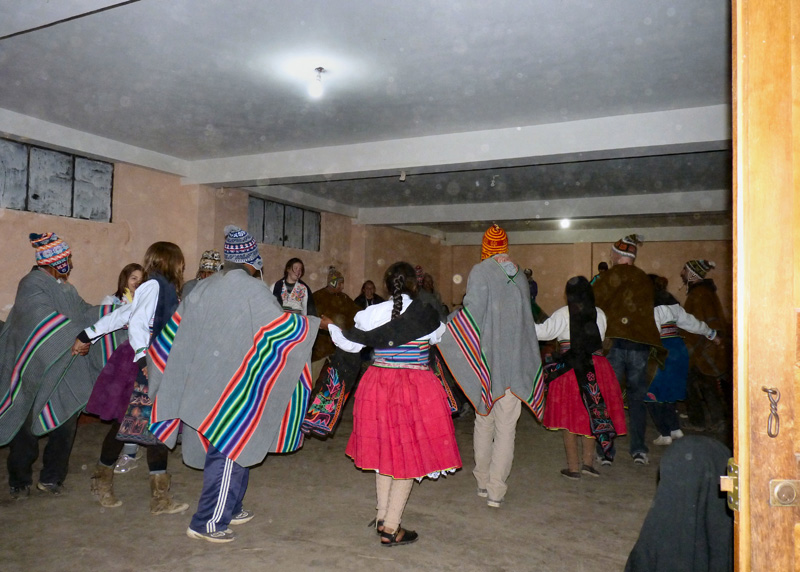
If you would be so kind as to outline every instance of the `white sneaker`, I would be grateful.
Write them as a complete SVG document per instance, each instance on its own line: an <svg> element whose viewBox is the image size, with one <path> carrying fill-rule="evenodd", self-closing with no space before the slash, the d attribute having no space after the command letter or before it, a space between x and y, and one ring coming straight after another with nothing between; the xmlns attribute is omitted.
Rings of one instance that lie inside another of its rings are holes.
<svg viewBox="0 0 800 572"><path fill-rule="evenodd" d="M672 444L672 438L673 437L669 436L660 435L657 439L653 440L653 444L663 446L667 446Z"/></svg>
<svg viewBox="0 0 800 572"><path fill-rule="evenodd" d="M684 437L684 433L679 429L672 431L670 435L673 440L678 439Z"/></svg>

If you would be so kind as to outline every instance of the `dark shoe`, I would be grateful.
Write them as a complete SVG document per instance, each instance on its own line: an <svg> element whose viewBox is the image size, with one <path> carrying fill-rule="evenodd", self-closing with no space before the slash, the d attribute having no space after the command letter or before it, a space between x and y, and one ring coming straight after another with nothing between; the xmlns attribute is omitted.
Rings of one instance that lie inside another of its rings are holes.
<svg viewBox="0 0 800 572"><path fill-rule="evenodd" d="M581 473L576 471L577 472L573 472L568 469L563 469L560 471L561 475L569 479L574 480L579 480L581 477Z"/></svg>
<svg viewBox="0 0 800 572"><path fill-rule="evenodd" d="M634 464L645 465L649 464L648 454L641 452L633 454L633 460Z"/></svg>
<svg viewBox="0 0 800 572"><path fill-rule="evenodd" d="M207 532L201 532L195 531L188 527L186 533L189 538L196 539L202 539L214 543L226 543L235 540L235 534L230 528L223 531Z"/></svg>
<svg viewBox="0 0 800 572"><path fill-rule="evenodd" d="M368 527L372 528L373 526L375 529L377 534L379 535L383 532L384 522L385 521L381 520L374 519L368 523Z"/></svg>
<svg viewBox="0 0 800 572"><path fill-rule="evenodd" d="M39 482L37 485L37 489L43 492L49 493L54 496L59 496L62 492L62 485L55 483L45 483Z"/></svg>
<svg viewBox="0 0 800 572"><path fill-rule="evenodd" d="M592 466L583 464L582 468L580 473L594 477L600 477L600 475L599 471Z"/></svg>
<svg viewBox="0 0 800 572"><path fill-rule="evenodd" d="M15 487L10 487L10 495L12 500L28 500L30 493L30 485Z"/></svg>
<svg viewBox="0 0 800 572"><path fill-rule="evenodd" d="M418 538L418 534L414 531L405 530L401 526L396 532L390 533L386 531L380 532L381 540L381 545L385 547L390 547L414 543Z"/></svg>
<svg viewBox="0 0 800 572"><path fill-rule="evenodd" d="M600 455L596 455L596 459L601 465L602 466L611 466L613 463L613 458L608 458Z"/></svg>
<svg viewBox="0 0 800 572"><path fill-rule="evenodd" d="M243 524L248 522L253 519L255 515L254 511L243 509L237 514L232 516L230 523L230 525L234 526Z"/></svg>

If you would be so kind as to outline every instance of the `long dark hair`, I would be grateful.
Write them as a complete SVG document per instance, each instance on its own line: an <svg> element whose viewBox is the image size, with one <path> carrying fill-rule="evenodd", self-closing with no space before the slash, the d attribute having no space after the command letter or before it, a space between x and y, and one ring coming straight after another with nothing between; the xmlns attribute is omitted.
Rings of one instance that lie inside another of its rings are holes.
<svg viewBox="0 0 800 572"><path fill-rule="evenodd" d="M284 273L284 279L285 281L288 276L288 271L291 269L294 264L299 262L303 267L303 272L304 270L304 264L302 260L296 257L294 258L289 259L285 266Z"/></svg>
<svg viewBox="0 0 800 572"><path fill-rule="evenodd" d="M391 320L400 315L402 308L402 293L408 294L412 299L416 297L417 289L417 283L415 270L409 263L400 261L393 264L388 268L384 276L384 282L392 297L393 305Z"/></svg>
<svg viewBox="0 0 800 572"><path fill-rule="evenodd" d="M114 295L121 300L127 287L128 280L135 270L141 271L143 275L143 280L145 275L143 266L137 263L131 263L122 268L118 278L118 287Z"/></svg>

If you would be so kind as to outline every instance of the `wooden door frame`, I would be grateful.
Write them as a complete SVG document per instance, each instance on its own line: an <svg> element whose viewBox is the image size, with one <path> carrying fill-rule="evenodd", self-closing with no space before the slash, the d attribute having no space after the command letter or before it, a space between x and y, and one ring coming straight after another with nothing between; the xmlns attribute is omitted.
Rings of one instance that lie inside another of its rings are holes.
<svg viewBox="0 0 800 572"><path fill-rule="evenodd" d="M800 307L800 262L794 253L800 253L800 217L796 190L799 180L800 106L798 102L798 79L800 64L800 0L734 0L732 14L734 185L734 380L734 453L740 476L740 510L735 515L735 564L737 570L796 570L800 565L796 523L800 522L800 508L772 507L769 502L770 479L799 479L795 424L797 401L798 322L796 308ZM776 438L768 436L769 400L762 387L776 387L782 393L779 404L780 430Z"/></svg>

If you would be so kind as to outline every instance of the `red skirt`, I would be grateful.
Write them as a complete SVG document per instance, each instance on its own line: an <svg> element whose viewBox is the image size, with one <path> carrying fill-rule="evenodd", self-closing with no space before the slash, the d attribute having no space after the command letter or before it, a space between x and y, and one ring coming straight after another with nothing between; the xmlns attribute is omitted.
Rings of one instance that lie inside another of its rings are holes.
<svg viewBox="0 0 800 572"><path fill-rule="evenodd" d="M574 370L570 370L550 383L546 399L544 416L542 422L547 429L565 429L572 433L592 437L588 412L582 401ZM618 435L627 433L621 389L610 364L606 358L601 356L593 356L593 360L600 391L606 406L608 414Z"/></svg>
<svg viewBox="0 0 800 572"><path fill-rule="evenodd" d="M346 454L353 459L357 467L401 479L420 478L433 473L459 468L462 464L456 441L449 403L438 378L430 370L381 368L370 366L360 381L355 396L353 430L346 448Z"/></svg>

